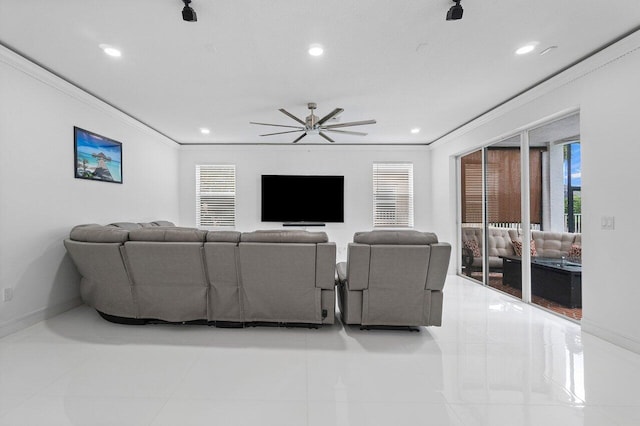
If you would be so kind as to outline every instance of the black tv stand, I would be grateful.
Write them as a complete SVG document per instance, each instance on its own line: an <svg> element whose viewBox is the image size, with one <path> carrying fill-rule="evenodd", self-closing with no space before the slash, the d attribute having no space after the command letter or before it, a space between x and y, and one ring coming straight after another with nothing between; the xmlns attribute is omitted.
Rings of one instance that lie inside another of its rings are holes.
<svg viewBox="0 0 640 426"><path fill-rule="evenodd" d="M325 223L321 223L301 222L286 222L288 223L283 223L283 227L297 227L295 226L303 227L307 227L311 226L322 227L326 226Z"/></svg>

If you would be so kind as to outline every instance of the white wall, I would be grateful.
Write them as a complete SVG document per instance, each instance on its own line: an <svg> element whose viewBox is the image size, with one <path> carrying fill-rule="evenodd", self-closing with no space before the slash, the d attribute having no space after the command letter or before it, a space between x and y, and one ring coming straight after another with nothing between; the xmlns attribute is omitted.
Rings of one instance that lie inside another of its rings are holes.
<svg viewBox="0 0 640 426"><path fill-rule="evenodd" d="M640 186L640 177L637 164L640 157L640 121L638 117L638 101L640 97L640 33L635 33L548 82L499 108L433 145L432 158L433 186L433 205L448 206L434 211L434 228L443 238L456 242L456 207L455 155L487 143L512 132L563 112L579 109L581 126L583 221L583 330L597 335L640 353L640 330L637 326L637 312L640 305L640 287L637 276L638 251L635 244L639 198L636 188ZM615 231L601 230L601 216L615 216Z"/></svg>
<svg viewBox="0 0 640 426"><path fill-rule="evenodd" d="M261 145L248 145L236 147L224 146L209 146L205 147L183 146L180 158L180 225L195 226L195 164L236 164L237 195L236 230L245 231L274 228L283 229L281 224L260 221L260 180L262 174L292 174L345 175L345 223L329 223L324 228L308 227L308 231L325 231L338 246L338 259L346 259L345 247L352 239L354 232L372 230L372 162L377 161L408 161L414 163L414 194L415 230L431 230L429 152L425 146L411 147L404 146L396 147L381 146L377 147L328 145L314 145L271 146Z"/></svg>
<svg viewBox="0 0 640 426"><path fill-rule="evenodd" d="M83 223L109 223L115 221L147 221L155 219L178 220L178 146L157 133L0 46L0 320L0 336L11 332L65 310L79 302L78 276L66 253L62 243L72 226ZM73 171L74 163L73 126L78 126L123 142L123 185L74 179ZM3 303L1 290L10 287L14 290L13 300Z"/></svg>

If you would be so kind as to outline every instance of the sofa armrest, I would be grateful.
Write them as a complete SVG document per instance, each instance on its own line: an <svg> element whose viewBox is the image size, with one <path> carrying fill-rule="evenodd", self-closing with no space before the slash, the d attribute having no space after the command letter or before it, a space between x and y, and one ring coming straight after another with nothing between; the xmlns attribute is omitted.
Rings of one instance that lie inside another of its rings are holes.
<svg viewBox="0 0 640 426"><path fill-rule="evenodd" d="M341 283L345 283L347 279L347 262L341 262L336 265L336 266L338 278L338 282Z"/></svg>
<svg viewBox="0 0 640 426"><path fill-rule="evenodd" d="M335 243L318 243L316 246L316 287L327 290L333 290L335 286L336 248Z"/></svg>
<svg viewBox="0 0 640 426"><path fill-rule="evenodd" d="M349 278L349 290L364 290L369 288L369 281L370 257L371 247L370 245L354 243L349 243L348 248L347 277Z"/></svg>
<svg viewBox="0 0 640 426"><path fill-rule="evenodd" d="M472 266L474 259L473 251L470 249L466 247L462 247L462 264L465 268L469 268Z"/></svg>

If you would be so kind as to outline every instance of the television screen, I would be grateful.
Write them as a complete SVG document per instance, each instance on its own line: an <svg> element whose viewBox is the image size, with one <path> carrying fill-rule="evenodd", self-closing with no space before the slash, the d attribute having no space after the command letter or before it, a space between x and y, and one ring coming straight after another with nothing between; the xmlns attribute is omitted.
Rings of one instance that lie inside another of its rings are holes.
<svg viewBox="0 0 640 426"><path fill-rule="evenodd" d="M122 144L116 141L86 130L74 126L74 172L76 178L109 182L122 183Z"/></svg>
<svg viewBox="0 0 640 426"><path fill-rule="evenodd" d="M261 220L265 222L344 222L344 176L269 175L262 175L262 187Z"/></svg>

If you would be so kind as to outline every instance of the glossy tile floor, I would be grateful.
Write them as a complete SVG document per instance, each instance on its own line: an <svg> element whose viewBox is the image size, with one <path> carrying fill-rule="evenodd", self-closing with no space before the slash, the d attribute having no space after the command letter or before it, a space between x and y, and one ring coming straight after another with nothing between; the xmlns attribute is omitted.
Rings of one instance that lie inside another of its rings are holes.
<svg viewBox="0 0 640 426"><path fill-rule="evenodd" d="M219 329L202 326L125 326L108 323L87 307L80 307L0 340L0 425L320 425L510 425L640 425L640 356L583 333L575 324L453 275L446 282L444 326L421 329L421 333L348 330L339 325L318 330L265 328Z"/></svg>

